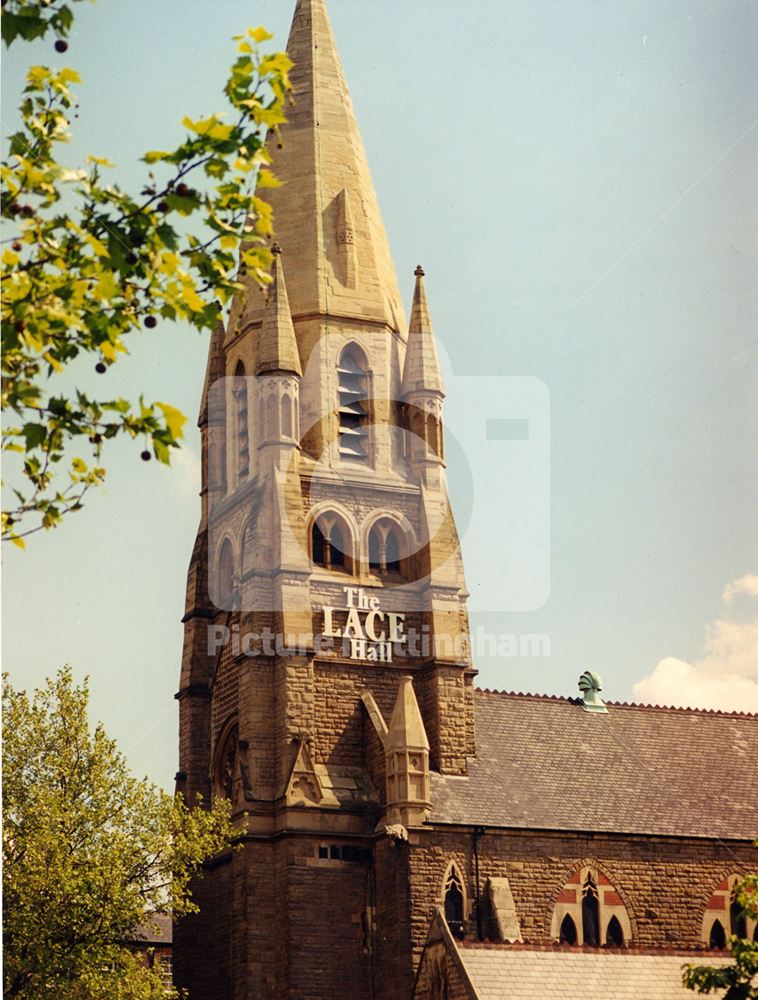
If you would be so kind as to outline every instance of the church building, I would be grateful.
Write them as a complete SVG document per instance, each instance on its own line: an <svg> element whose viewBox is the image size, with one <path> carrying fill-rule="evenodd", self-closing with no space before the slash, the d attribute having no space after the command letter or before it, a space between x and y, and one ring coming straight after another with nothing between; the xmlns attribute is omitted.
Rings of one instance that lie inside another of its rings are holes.
<svg viewBox="0 0 758 1000"><path fill-rule="evenodd" d="M742 917L731 893L737 877L756 867L758 716L603 702L600 677L586 671L575 699L479 690L468 641L467 591L461 549L445 483L444 387L435 347L423 268L398 280L324 0L297 0L289 41L294 101L272 165L283 185L270 192L276 236L271 284L265 295L253 282L212 336L199 419L202 443L201 519L188 573L181 675L178 791L193 801L227 797L239 832L236 846L210 861L194 892L201 911L179 923L174 936L175 982L194 1000L505 1000L512 998L684 998L680 967L687 961L726 963L729 933L755 938L756 924ZM400 287L413 296L408 323Z"/></svg>

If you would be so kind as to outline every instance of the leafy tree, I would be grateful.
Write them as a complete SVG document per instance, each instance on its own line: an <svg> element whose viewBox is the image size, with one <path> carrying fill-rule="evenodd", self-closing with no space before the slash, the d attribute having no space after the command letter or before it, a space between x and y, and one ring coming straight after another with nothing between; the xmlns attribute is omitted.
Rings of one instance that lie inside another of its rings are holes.
<svg viewBox="0 0 758 1000"><path fill-rule="evenodd" d="M46 997L62 1000L165 1000L165 986L157 969L150 969L122 944L158 910L170 909L175 917L197 910L189 891L190 880L200 874L203 860L228 845L232 832L227 801L219 802L211 809L191 807L130 774L124 758L99 724L92 732L87 719L88 687L75 685L68 667L30 697L14 689L5 677L3 696L4 766L3 770L4 952L4 997L21 1000Z"/></svg>
<svg viewBox="0 0 758 1000"><path fill-rule="evenodd" d="M3 450L19 453L19 489L12 490L16 500L2 514L2 536L23 548L25 535L58 525L65 514L81 508L85 492L104 481L104 442L123 434L142 442L142 459L154 456L166 463L181 437L185 417L168 403L125 400L71 386L73 361L89 356L101 376L127 351L126 338L141 328L154 329L158 320L185 320L200 330L213 327L233 294L241 290L240 269L262 286L270 280L272 212L254 190L279 184L267 166L266 137L284 121L291 63L285 53L261 54L260 45L272 37L261 27L235 37L238 52L224 90L232 117L183 118L187 138L176 148L145 153L145 186L131 194L105 177L113 164L92 155L85 166L71 167L59 162L59 146L67 141L76 99L72 87L82 81L74 70L31 66L20 108L20 128L11 135L2 170L2 213L5 231L2 259L2 410L9 413L3 431ZM2 34L6 45L56 33L56 50L63 53L73 18L71 7L59 0L7 0L3 5Z"/></svg>
<svg viewBox="0 0 758 1000"><path fill-rule="evenodd" d="M758 943L732 934L729 943L732 960L727 966L698 966L691 964L685 967L683 974L684 985L689 989L700 994L709 994L716 991L723 991L723 1000L758 1000ZM737 882L735 888L735 899L745 916L758 921L758 875L747 875Z"/></svg>

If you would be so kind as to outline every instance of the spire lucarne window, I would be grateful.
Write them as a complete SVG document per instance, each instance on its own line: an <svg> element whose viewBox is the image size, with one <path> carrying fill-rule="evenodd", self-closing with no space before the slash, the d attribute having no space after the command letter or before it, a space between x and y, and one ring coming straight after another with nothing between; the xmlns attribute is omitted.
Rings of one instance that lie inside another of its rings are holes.
<svg viewBox="0 0 758 1000"><path fill-rule="evenodd" d="M367 373L356 349L348 347L341 355L338 365L339 421L339 453L342 458L354 461L366 461L368 457Z"/></svg>
<svg viewBox="0 0 758 1000"><path fill-rule="evenodd" d="M235 370L234 392L236 416L236 427L238 446L238 475L240 479L247 478L249 471L250 452L249 447L248 408L248 398L245 365L239 360Z"/></svg>

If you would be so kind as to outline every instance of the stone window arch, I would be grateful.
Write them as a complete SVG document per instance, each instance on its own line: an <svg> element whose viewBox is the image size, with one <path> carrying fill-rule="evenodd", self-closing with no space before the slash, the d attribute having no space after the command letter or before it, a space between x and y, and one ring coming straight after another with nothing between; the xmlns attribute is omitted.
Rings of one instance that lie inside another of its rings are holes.
<svg viewBox="0 0 758 1000"><path fill-rule="evenodd" d="M225 537L220 546L215 564L215 572L213 576L211 589L214 602L221 610L233 610L236 579L234 549L230 537Z"/></svg>
<svg viewBox="0 0 758 1000"><path fill-rule="evenodd" d="M735 899L735 887L740 877L736 872L721 880L712 892L704 912L701 927L701 941L712 948L725 948L730 935L734 934L749 940L754 939L758 933L758 921L744 914Z"/></svg>
<svg viewBox="0 0 758 1000"><path fill-rule="evenodd" d="M407 573L407 542L405 533L399 523L392 518L383 516L374 522L368 533L368 570L381 576L396 575L405 577Z"/></svg>
<svg viewBox="0 0 758 1000"><path fill-rule="evenodd" d="M466 901L465 884L460 870L455 862L451 862L446 870L442 888L442 897L445 919L453 935L457 937L463 937L465 933L466 909Z"/></svg>
<svg viewBox="0 0 758 1000"><path fill-rule="evenodd" d="M220 735L217 748L213 779L214 792L217 797L234 801L239 775L238 759L239 755L239 732L236 720L232 720L225 728Z"/></svg>
<svg viewBox="0 0 758 1000"><path fill-rule="evenodd" d="M726 948L726 934L724 927L719 918L715 918L710 928L708 944L709 948L716 950L722 950Z"/></svg>
<svg viewBox="0 0 758 1000"><path fill-rule="evenodd" d="M576 925L571 915L567 913L562 920L559 933L559 944L577 945L578 940L578 935Z"/></svg>
<svg viewBox="0 0 758 1000"><path fill-rule="evenodd" d="M317 516L312 523L310 535L311 541L311 559L314 564L329 570L336 570L353 574L353 535L345 519L333 511L325 511Z"/></svg>
<svg viewBox="0 0 758 1000"><path fill-rule="evenodd" d="M338 387L339 454L344 460L366 463L369 459L369 371L366 355L357 344L351 343L342 350L337 365Z"/></svg>
<svg viewBox="0 0 758 1000"><path fill-rule="evenodd" d="M551 924L551 937L560 943L593 946L621 947L630 943L632 936L631 922L623 901L608 877L594 865L582 865L574 873L558 894L553 909Z"/></svg>

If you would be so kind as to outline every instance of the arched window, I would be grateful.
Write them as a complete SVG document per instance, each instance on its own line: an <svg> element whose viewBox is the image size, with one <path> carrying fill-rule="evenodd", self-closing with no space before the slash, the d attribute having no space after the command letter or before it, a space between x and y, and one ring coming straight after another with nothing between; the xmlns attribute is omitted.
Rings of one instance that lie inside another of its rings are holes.
<svg viewBox="0 0 758 1000"><path fill-rule="evenodd" d="M561 923L559 937L560 944L577 945L577 930L574 921L570 915L566 914Z"/></svg>
<svg viewBox="0 0 758 1000"><path fill-rule="evenodd" d="M582 912L583 940L584 944L594 947L599 946L599 910L598 889L592 874L588 873L582 889Z"/></svg>
<svg viewBox="0 0 758 1000"><path fill-rule="evenodd" d="M718 938L723 933L725 940L731 934L747 940L755 939L758 923L754 917L745 913L735 898L736 887L741 877L739 873L732 873L721 880L714 888L703 913L701 928L701 939L704 944L712 941L713 930L717 921L720 927L716 931Z"/></svg>
<svg viewBox="0 0 758 1000"><path fill-rule="evenodd" d="M217 794L222 797L231 800L234 794L234 783L236 779L236 769L239 739L237 725L231 728L224 741L218 759L216 781Z"/></svg>
<svg viewBox="0 0 758 1000"><path fill-rule="evenodd" d="M351 547L351 537L348 529L340 517L330 512L320 515L313 524L311 532L312 554L313 563L328 569L338 569L352 572Z"/></svg>
<svg viewBox="0 0 758 1000"><path fill-rule="evenodd" d="M388 518L383 518L373 525L369 534L369 569L381 575L402 572L402 537L401 530L397 524Z"/></svg>
<svg viewBox="0 0 758 1000"><path fill-rule="evenodd" d="M606 932L606 945L613 947L622 947L624 944L624 936L622 927L617 917L614 915L609 922Z"/></svg>
<svg viewBox="0 0 758 1000"><path fill-rule="evenodd" d="M709 938L709 948L716 950L723 950L726 946L726 934L723 926L720 920L716 919L711 926Z"/></svg>
<svg viewBox="0 0 758 1000"><path fill-rule="evenodd" d="M282 398L281 403L281 433L283 437L289 438L293 438L293 424L292 401L289 395L285 394Z"/></svg>
<svg viewBox="0 0 758 1000"><path fill-rule="evenodd" d="M249 431L247 382L245 368L241 359L237 364L235 371L234 392L237 442L238 450L238 477L242 479L247 477L249 472Z"/></svg>
<svg viewBox="0 0 758 1000"><path fill-rule="evenodd" d="M219 554L217 565L217 575L214 590L214 594L219 608L223 610L232 610L234 595L234 555L231 541L227 537L222 544Z"/></svg>
<svg viewBox="0 0 758 1000"><path fill-rule="evenodd" d="M444 892L444 909L446 922L455 936L462 937L465 931L464 921L465 917L464 910L464 896L462 879L456 867L452 866L445 881Z"/></svg>
<svg viewBox="0 0 758 1000"><path fill-rule="evenodd" d="M747 923L746 916L743 909L736 899L732 899L730 906L730 930L731 934L743 938L747 938Z"/></svg>
<svg viewBox="0 0 758 1000"><path fill-rule="evenodd" d="M607 946L622 947L632 940L632 926L623 900L606 875L594 866L583 866L576 871L558 894L553 911L551 925L551 938L567 945L571 943L593 947Z"/></svg>
<svg viewBox="0 0 758 1000"><path fill-rule="evenodd" d="M368 378L364 363L358 350L354 345L343 350L338 363L339 427L339 453L341 457L348 460L365 462L368 458Z"/></svg>

